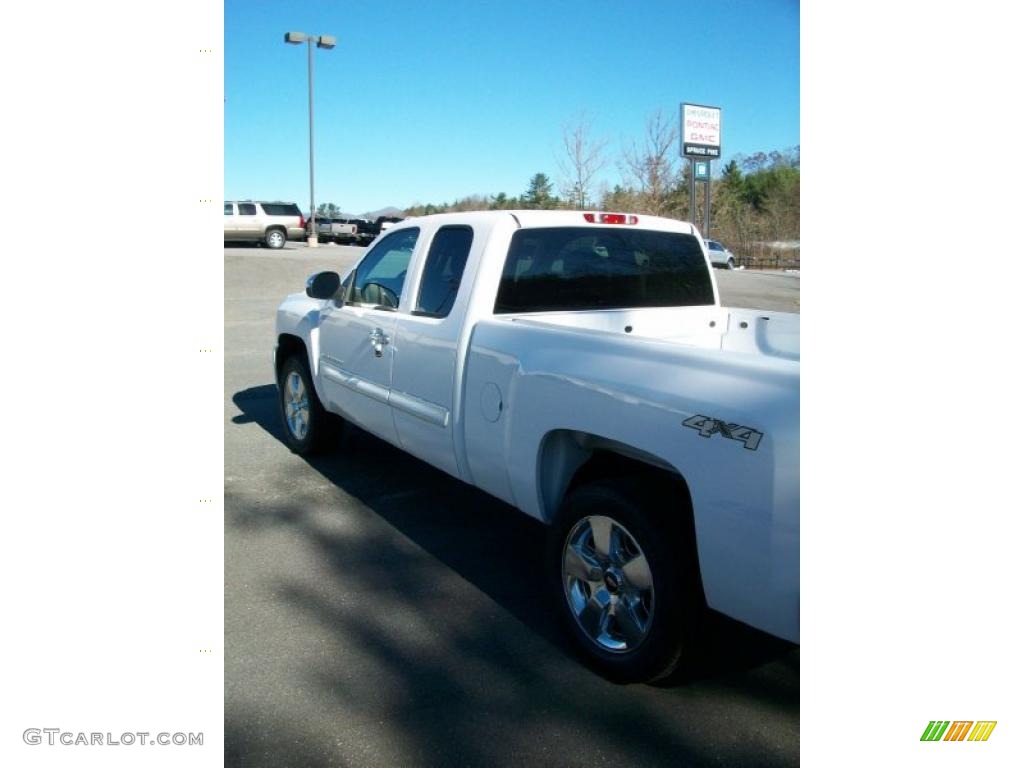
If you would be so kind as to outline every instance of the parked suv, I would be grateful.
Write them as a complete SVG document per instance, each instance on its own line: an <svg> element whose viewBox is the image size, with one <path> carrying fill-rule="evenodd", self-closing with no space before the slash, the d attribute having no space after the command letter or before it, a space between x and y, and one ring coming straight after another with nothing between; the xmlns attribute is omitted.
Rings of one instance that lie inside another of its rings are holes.
<svg viewBox="0 0 1024 768"><path fill-rule="evenodd" d="M224 242L237 241L261 242L274 249L281 249L288 240L306 240L306 221L298 206L294 203L250 201L225 201L224 206Z"/></svg>

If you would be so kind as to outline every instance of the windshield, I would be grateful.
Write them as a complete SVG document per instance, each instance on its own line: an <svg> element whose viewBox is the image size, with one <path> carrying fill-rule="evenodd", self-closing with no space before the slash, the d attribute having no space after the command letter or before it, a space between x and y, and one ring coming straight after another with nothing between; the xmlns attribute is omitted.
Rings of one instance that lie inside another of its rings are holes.
<svg viewBox="0 0 1024 768"><path fill-rule="evenodd" d="M561 227L519 230L513 234L494 310L496 314L547 311L709 305L714 303L712 284L700 244L694 236L680 233L614 228Z"/></svg>

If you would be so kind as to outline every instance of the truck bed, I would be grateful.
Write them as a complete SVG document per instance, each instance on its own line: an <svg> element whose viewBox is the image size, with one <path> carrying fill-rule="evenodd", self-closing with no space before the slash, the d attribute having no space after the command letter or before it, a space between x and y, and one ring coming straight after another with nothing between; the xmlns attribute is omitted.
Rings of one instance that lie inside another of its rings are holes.
<svg viewBox="0 0 1024 768"><path fill-rule="evenodd" d="M681 307L540 313L508 316L508 320L526 325L560 326L588 333L627 335L637 338L667 342L703 349L717 349L799 361L799 314L710 306L706 307Z"/></svg>
<svg viewBox="0 0 1024 768"><path fill-rule="evenodd" d="M679 474L689 489L706 601L712 609L796 643L799 635L799 316L711 306L496 315L476 323L466 363L464 409L455 417L465 441L459 452L474 484L541 520L550 520L567 488L549 477L564 478L595 449L610 449Z"/></svg>

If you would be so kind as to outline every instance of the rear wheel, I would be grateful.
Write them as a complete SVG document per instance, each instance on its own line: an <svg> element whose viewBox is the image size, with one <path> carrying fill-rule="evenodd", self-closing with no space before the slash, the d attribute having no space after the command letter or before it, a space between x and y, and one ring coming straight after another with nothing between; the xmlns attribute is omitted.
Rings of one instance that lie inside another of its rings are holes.
<svg viewBox="0 0 1024 768"><path fill-rule="evenodd" d="M278 384L280 413L284 429L286 442L293 452L303 455L311 455L322 451L334 445L338 439L341 423L338 417L326 411L320 401L313 386L306 362L302 357L292 356L285 361L280 370Z"/></svg>
<svg viewBox="0 0 1024 768"><path fill-rule="evenodd" d="M265 242L268 247L272 249L279 249L283 248L286 242L286 237L284 232L279 229L271 229L266 232L265 238Z"/></svg>
<svg viewBox="0 0 1024 768"><path fill-rule="evenodd" d="M580 487L568 495L558 519L549 531L548 558L551 590L557 593L564 624L587 662L607 677L624 682L653 681L671 674L686 652L694 648L703 609L692 531L683 500L666 496L667 487L647 477L604 481Z"/></svg>

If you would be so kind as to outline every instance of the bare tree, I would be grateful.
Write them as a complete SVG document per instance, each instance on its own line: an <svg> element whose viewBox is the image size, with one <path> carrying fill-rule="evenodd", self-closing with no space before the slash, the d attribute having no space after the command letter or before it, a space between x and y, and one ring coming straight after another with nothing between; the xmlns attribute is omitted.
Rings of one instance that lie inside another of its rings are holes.
<svg viewBox="0 0 1024 768"><path fill-rule="evenodd" d="M582 112L571 122L563 125L563 143L565 154L559 161L561 176L562 194L577 208L584 209L591 198L591 191L597 175L605 166L604 150L607 144L607 140L595 138L592 133L592 127L586 112Z"/></svg>
<svg viewBox="0 0 1024 768"><path fill-rule="evenodd" d="M647 118L645 136L640 146L634 142L623 151L622 171L630 186L635 186L639 192L645 212L657 215L665 215L678 205L672 195L678 185L675 157L675 149L678 136L673 122L665 117L663 111L659 110Z"/></svg>

